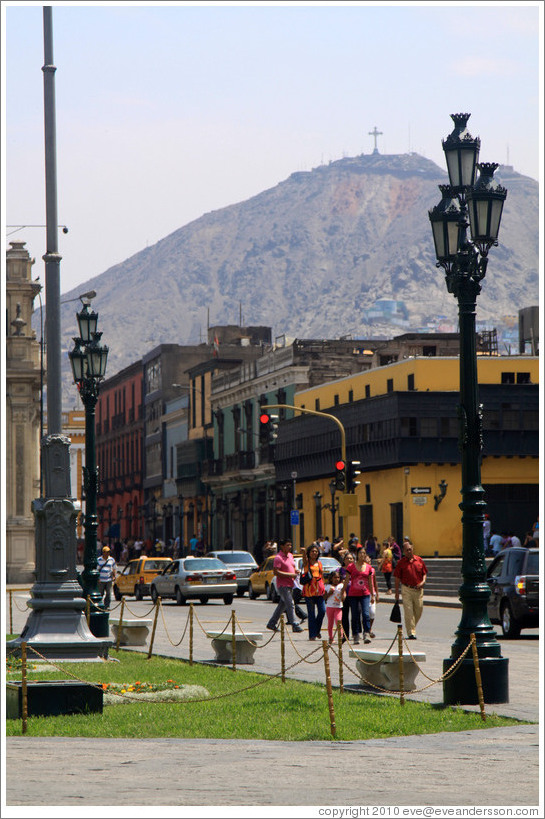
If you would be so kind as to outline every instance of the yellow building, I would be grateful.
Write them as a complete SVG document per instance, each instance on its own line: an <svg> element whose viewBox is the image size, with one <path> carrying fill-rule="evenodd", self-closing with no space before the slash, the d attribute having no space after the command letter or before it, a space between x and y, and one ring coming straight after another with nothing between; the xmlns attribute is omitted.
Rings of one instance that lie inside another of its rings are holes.
<svg viewBox="0 0 545 819"><path fill-rule="evenodd" d="M405 535L411 537L420 555L459 556L462 550L461 499L461 469L458 442L459 361L457 357L412 357L296 393L295 406L336 415L345 426L347 461L360 460L359 484L355 490L357 513L347 517L348 533L355 532L363 541L370 533L382 540L391 534L399 541ZM477 360L483 418L482 480L493 530L513 530L520 538L533 525L538 511L539 358L527 356L482 356ZM335 462L341 456L340 433L333 421L304 414L282 426L275 459L278 481L287 480L292 472L297 472L297 491L302 497L302 536L307 545L321 532L332 536L340 532L338 509L332 517L330 484L335 472ZM447 485L444 494L440 487L444 481Z"/></svg>
<svg viewBox="0 0 545 819"><path fill-rule="evenodd" d="M83 468L85 464L85 410L73 410L62 413L62 433L70 439L70 461L71 495L77 502L76 507L81 510L77 522L77 536L79 540L84 537L82 518L85 512L85 504L83 500Z"/></svg>

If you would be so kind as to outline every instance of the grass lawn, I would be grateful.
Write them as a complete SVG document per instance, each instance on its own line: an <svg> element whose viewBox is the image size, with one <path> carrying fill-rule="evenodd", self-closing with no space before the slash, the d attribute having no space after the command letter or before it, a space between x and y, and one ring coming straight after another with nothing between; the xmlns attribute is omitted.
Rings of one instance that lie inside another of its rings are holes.
<svg viewBox="0 0 545 819"><path fill-rule="evenodd" d="M187 661L153 656L149 661L143 653L120 651L114 654L118 662L60 664L62 668L84 681L100 683L150 683L158 685L196 685L205 687L211 695L209 701L151 702L143 701L120 705L105 705L102 714L76 715L29 718L27 736L122 737L156 738L163 737L283 740L332 740L326 687L322 685L291 680L269 679L261 674L195 663L191 667ZM483 722L479 713L469 712L449 706L439 706L407 700L402 707L396 698L333 690L337 741L353 740L454 731L476 730L518 724L515 720L487 713L487 721ZM28 663L28 679L70 679L71 675L55 669L45 670ZM21 720L6 720L6 735L21 735ZM8 670L6 680L21 678L20 667Z"/></svg>

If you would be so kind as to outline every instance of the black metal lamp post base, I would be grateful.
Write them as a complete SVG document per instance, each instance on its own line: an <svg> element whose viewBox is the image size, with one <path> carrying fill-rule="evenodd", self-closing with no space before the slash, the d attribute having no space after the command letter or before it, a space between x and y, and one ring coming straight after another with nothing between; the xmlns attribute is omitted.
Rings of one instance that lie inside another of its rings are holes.
<svg viewBox="0 0 545 819"><path fill-rule="evenodd" d="M460 664L454 674L443 682L443 700L445 705L478 705L479 701L475 675L475 666L472 658L466 658ZM508 658L479 658L479 665L483 690L484 703L509 703L508 668ZM443 673L447 672L454 662L452 658L443 660Z"/></svg>

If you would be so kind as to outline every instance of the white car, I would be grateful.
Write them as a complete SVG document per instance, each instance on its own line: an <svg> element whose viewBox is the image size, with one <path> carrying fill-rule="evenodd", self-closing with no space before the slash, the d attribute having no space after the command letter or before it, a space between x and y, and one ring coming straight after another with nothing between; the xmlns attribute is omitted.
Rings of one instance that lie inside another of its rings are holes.
<svg viewBox="0 0 545 819"><path fill-rule="evenodd" d="M220 560L233 571L235 572L237 581L237 596L241 597L248 589L250 575L258 568L256 561L250 553L246 551L234 551L227 550L223 551L213 551L208 553L206 557L215 558Z"/></svg>
<svg viewBox="0 0 545 819"><path fill-rule="evenodd" d="M151 598L155 603L158 598L174 598L179 605L185 604L188 599L199 599L204 605L210 598L221 598L226 605L230 605L237 590L236 574L219 560L213 558L204 557L179 559L170 562L162 573L156 576L151 583Z"/></svg>

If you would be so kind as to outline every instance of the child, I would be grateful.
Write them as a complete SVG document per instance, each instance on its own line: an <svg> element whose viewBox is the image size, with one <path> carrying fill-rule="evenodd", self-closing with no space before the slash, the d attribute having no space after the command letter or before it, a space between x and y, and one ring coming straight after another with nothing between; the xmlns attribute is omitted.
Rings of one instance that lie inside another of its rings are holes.
<svg viewBox="0 0 545 819"><path fill-rule="evenodd" d="M346 587L350 579L348 575L345 578L344 582L340 582L340 574L338 570L333 570L329 575L327 584L325 588L326 609L329 639L329 643L332 644L334 639L333 634L335 628L341 623L343 607L343 602L346 596Z"/></svg>

